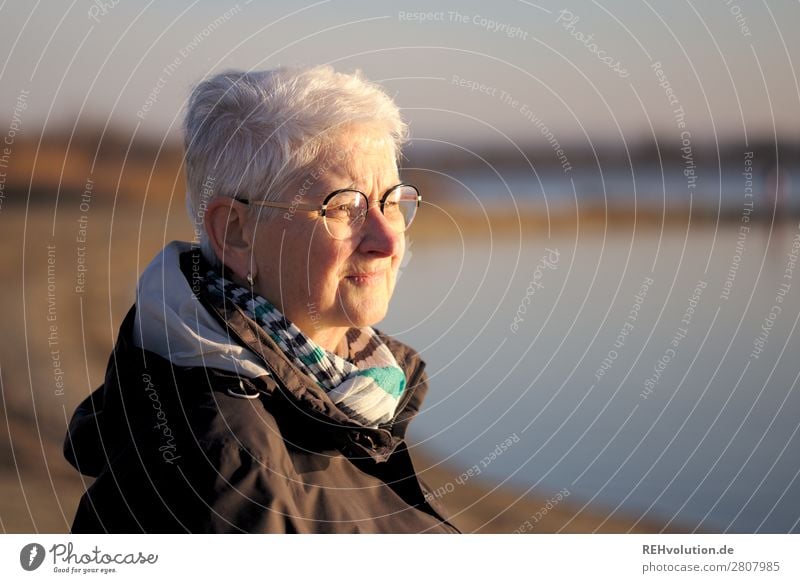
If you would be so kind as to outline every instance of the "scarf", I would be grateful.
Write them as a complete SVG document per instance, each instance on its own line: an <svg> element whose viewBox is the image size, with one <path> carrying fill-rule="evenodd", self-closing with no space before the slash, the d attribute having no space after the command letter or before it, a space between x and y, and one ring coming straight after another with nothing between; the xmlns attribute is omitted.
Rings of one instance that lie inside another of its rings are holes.
<svg viewBox="0 0 800 583"><path fill-rule="evenodd" d="M250 318L258 323L291 362L323 389L336 405L352 419L368 427L376 427L391 420L394 416L397 405L406 385L405 375L390 350L371 327L351 328L346 333L349 357L345 359L321 347L309 338L266 299L209 269L203 279L203 284L211 295L237 306Z"/></svg>

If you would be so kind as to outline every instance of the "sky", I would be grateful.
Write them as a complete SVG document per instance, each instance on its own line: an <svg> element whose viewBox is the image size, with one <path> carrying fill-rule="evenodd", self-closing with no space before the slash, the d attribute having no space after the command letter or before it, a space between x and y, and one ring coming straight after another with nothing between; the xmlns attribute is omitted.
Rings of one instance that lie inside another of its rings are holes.
<svg viewBox="0 0 800 583"><path fill-rule="evenodd" d="M800 2L729 0L690 2L680 0L532 2L524 1L474 2L352 2L325 0L314 3L204 0L149 3L124 0L37 1L0 3L0 131L28 134L91 125L115 127L157 140L179 138L182 109L193 82L223 69L266 69L281 65L331 64L340 71L362 70L367 78L380 82L401 106L415 140L428 144L542 143L549 132L562 144L614 142L656 135L677 141L686 130L695 142L767 139L795 140L800 129L800 94L797 71L800 60L800 39L792 24L800 21Z"/></svg>

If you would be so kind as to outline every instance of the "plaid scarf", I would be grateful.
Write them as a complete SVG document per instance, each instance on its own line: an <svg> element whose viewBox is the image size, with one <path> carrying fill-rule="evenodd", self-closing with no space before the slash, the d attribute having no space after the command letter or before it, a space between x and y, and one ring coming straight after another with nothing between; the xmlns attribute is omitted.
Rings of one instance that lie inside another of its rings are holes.
<svg viewBox="0 0 800 583"><path fill-rule="evenodd" d="M291 361L325 391L335 404L352 419L368 427L376 427L391 420L394 416L399 399L405 389L406 381L405 375L391 352L371 327L351 328L346 333L349 356L347 360L319 346L305 335L266 299L219 275L214 270L208 270L203 280L205 288L215 297L232 303L242 309L246 315L258 323Z"/></svg>

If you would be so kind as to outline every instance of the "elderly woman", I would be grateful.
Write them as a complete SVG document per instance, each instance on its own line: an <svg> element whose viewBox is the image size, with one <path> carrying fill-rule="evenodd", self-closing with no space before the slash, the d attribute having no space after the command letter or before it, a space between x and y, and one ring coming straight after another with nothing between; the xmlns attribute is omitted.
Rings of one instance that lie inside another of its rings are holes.
<svg viewBox="0 0 800 583"><path fill-rule="evenodd" d="M416 187L401 182L396 164L406 132L397 108L381 89L359 77L321 68L222 73L199 84L191 96L185 122L187 202L201 245L176 241L167 245L140 276L135 304L122 324L103 384L74 413L65 445L65 456L81 473L97 477L80 502L72 532L187 532L332 533L342 532L455 533L453 528L414 469L404 436L427 391L424 363L412 349L372 328L386 313L405 248L405 235L422 200Z"/></svg>

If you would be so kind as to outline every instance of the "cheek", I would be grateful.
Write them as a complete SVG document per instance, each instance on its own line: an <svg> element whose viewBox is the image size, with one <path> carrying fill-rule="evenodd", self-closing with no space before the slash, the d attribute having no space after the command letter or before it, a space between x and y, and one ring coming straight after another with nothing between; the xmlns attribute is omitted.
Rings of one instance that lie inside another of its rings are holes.
<svg viewBox="0 0 800 583"><path fill-rule="evenodd" d="M304 284L307 288L310 296L317 299L323 305L330 305L335 302L339 286L350 251L342 246L327 240L323 240L311 245L310 254L305 251L302 263L307 266L307 271L304 275Z"/></svg>
<svg viewBox="0 0 800 583"><path fill-rule="evenodd" d="M283 304L285 310L299 303L304 304L308 299L309 291L313 292L316 271L319 267L314 260L317 255L313 249L309 250L309 237L300 229L289 227L284 230L282 223L278 222L258 240L258 251L255 258L259 274L264 280L264 289L269 297Z"/></svg>

